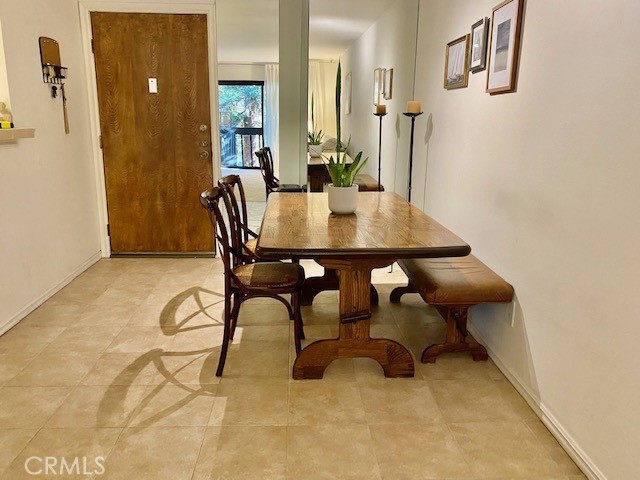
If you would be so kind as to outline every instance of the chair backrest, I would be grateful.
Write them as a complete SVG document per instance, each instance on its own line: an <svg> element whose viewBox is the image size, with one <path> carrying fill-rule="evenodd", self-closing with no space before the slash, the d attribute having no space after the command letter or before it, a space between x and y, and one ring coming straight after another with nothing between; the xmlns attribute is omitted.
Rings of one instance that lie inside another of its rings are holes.
<svg viewBox="0 0 640 480"><path fill-rule="evenodd" d="M223 187L218 186L207 190L200 194L200 202L204 208L208 211L210 220L214 228L216 238L222 250L222 258L227 279L233 268L246 262L245 258L241 255L242 248L239 244L240 234L238 227L234 220L234 214L228 190ZM225 207L220 207L222 203Z"/></svg>
<svg viewBox="0 0 640 480"><path fill-rule="evenodd" d="M265 184L267 197L274 189L278 188L279 184L278 180L274 174L273 158L272 157L270 147L264 147L255 152L255 153L259 160L260 168Z"/></svg>
<svg viewBox="0 0 640 480"><path fill-rule="evenodd" d="M244 190L241 179L239 175L232 174L221 178L218 182L219 186L227 189L230 193L230 198L231 204L234 214L235 220L238 224L242 242L247 242L249 239L249 232L247 204Z"/></svg>

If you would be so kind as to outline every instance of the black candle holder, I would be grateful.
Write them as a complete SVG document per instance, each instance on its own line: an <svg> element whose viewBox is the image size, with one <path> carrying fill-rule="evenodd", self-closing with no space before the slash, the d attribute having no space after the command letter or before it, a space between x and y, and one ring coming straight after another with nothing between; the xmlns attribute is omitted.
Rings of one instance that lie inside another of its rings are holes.
<svg viewBox="0 0 640 480"><path fill-rule="evenodd" d="M382 134L382 121L383 117L387 115L387 113L374 113L375 116L379 117L379 151L378 174L378 192L382 191L381 190L381 156Z"/></svg>
<svg viewBox="0 0 640 480"><path fill-rule="evenodd" d="M410 204L411 200L412 178L413 151L414 142L414 138L415 118L423 114L423 112L416 113L408 112L404 112L403 115L411 118L411 130L410 141L409 164L409 170L408 185L407 200Z"/></svg>

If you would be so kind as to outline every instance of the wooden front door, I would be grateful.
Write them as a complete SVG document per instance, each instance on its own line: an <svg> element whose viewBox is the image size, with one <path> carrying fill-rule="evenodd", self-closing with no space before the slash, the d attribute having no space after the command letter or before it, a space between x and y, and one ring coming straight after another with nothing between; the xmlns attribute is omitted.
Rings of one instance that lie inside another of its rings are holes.
<svg viewBox="0 0 640 480"><path fill-rule="evenodd" d="M212 230L199 204L199 193L213 184L213 170L211 157L210 98L207 29L206 15L141 14L92 12L91 17L97 81L111 248L113 253L163 253L214 252Z"/></svg>

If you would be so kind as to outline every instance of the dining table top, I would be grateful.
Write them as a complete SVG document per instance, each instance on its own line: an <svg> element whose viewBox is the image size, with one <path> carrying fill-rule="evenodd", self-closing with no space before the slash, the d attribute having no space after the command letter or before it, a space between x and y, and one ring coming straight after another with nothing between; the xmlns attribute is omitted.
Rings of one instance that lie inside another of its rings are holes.
<svg viewBox="0 0 640 480"><path fill-rule="evenodd" d="M361 258L374 256L378 258L420 258L465 256L471 252L470 246L452 232L393 192L360 192L356 213L348 215L336 215L329 211L327 193L275 193L269 196L257 243L256 252L262 257L276 259L292 258Z"/></svg>

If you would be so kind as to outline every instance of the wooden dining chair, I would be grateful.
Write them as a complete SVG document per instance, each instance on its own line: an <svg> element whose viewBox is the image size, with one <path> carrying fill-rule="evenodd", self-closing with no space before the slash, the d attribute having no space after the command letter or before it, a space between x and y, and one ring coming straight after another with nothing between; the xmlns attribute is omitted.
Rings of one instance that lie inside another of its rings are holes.
<svg viewBox="0 0 640 480"><path fill-rule="evenodd" d="M218 186L200 193L200 202L208 212L210 220L214 227L216 238L221 246L225 277L224 306L224 334L216 376L222 376L229 344L232 340L237 324L239 311L243 302L252 298L263 297L272 298L284 304L288 311L290 319L294 321L294 341L297 354L301 349L301 341L304 337L300 305L300 293L305 279L304 270L300 265L294 263L272 262L250 262L242 252L241 240L242 234L234 220L235 215L231 199L231 190L224 186ZM291 303L281 296L291 294Z"/></svg>
<svg viewBox="0 0 640 480"><path fill-rule="evenodd" d="M230 201L232 209L234 213L234 217L241 239L241 253L247 256L249 261L257 261L259 259L256 253L257 233L249 228L248 219L248 214L246 198L240 175L231 174L224 177L218 180L218 186L226 188L230 193Z"/></svg>
<svg viewBox="0 0 640 480"><path fill-rule="evenodd" d="M275 177L273 159L270 147L264 147L255 152L255 154L258 158L263 179L265 183L266 196L273 192L302 192L307 190L306 185L302 186L295 184L281 184L279 179Z"/></svg>

